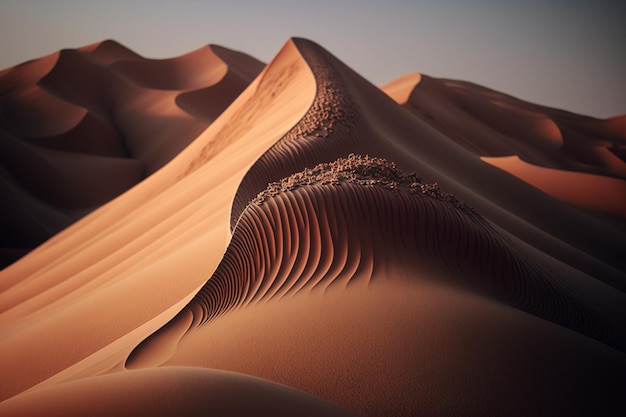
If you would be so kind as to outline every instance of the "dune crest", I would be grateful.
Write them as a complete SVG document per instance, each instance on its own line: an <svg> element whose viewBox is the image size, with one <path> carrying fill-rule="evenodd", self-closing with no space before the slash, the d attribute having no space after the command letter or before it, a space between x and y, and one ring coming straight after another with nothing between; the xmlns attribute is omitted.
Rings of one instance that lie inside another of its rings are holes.
<svg viewBox="0 0 626 417"><path fill-rule="evenodd" d="M24 390L103 347L169 308L197 290L218 263L229 238L228 221L230 203L240 179L254 160L289 129L310 106L315 84L308 68L297 51L288 43L261 75L236 99L234 103L189 146L168 164L168 168L158 171L122 197L118 198L63 231L28 255L28 259L13 264L0 273L1 333L12 337L0 337L1 367L16 375L10 386L2 386L2 397ZM159 296L138 311L131 298L144 298L142 288L152 282ZM241 118L260 121L249 126L238 142L226 134L231 128L242 128ZM74 350L68 355L62 347L65 343L62 334L75 339ZM116 319L109 314L100 314L111 303L124 306L115 310ZM170 281L169 276L177 271L186 271L181 281ZM229 162L227 169L214 157L218 154ZM278 85L282 94L272 97L271 93ZM36 326L43 318L48 324L44 329ZM280 111L280 117L271 117L288 104L289 111ZM208 256L200 256L208 247L214 248ZM21 344L32 346L27 350L14 349ZM118 283L119 274L127 274L127 278ZM216 153L208 156L205 149L214 149ZM44 354L53 346L56 354ZM91 329L98 329L96 338ZM181 268L182 255L185 267Z"/></svg>
<svg viewBox="0 0 626 417"><path fill-rule="evenodd" d="M233 203L231 218L231 229L247 203L269 183L322 162L331 162L352 152L382 157L395 162L403 169L418 172L427 180L436 181L446 190L471 203L487 218L533 246L539 245L539 249L594 276L626 288L622 273L614 270L626 268L626 251L615 251L624 240L624 235L599 219L595 221L564 204L560 204L531 186L525 186L507 174L496 172L454 140L431 126L427 121L398 110L397 105L379 90L318 45L303 39L293 40L311 67L317 83L317 95L311 108L299 123L261 157L244 177ZM580 250L573 253L571 245ZM545 231L554 238L546 238ZM526 201L535 201L530 206ZM510 194L512 188L517 192ZM534 229L531 224L542 230Z"/></svg>

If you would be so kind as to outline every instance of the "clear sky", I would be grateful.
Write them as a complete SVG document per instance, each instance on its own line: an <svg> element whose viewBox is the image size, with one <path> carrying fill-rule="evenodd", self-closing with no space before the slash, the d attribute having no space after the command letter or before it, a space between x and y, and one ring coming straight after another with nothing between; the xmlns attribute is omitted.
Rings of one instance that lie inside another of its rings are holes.
<svg viewBox="0 0 626 417"><path fill-rule="evenodd" d="M5 68L61 49L78 47L106 39L114 39L142 55L151 58L174 57L211 43L243 51L266 62L273 57L289 37L298 36L315 40L376 85L381 85L398 76L413 72L421 72L432 76L468 80L534 102L598 117L606 117L626 113L626 1L588 0L465 1L457 0L423 1L323 0L306 2L269 0L237 0L221 1L181 0L177 1L119 0L0 0L0 68Z"/></svg>

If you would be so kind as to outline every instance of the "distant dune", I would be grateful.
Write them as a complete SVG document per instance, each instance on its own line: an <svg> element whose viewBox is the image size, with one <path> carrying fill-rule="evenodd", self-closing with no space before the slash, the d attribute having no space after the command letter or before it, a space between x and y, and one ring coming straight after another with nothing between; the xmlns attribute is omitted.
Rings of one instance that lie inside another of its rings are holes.
<svg viewBox="0 0 626 417"><path fill-rule="evenodd" d="M111 40L72 50L63 50L0 72L1 219L0 252L5 267L0 273L0 416L28 415L387 416L565 415L618 416L626 414L623 378L626 371L626 115L602 120L531 104L481 86L414 73L377 88L316 43L294 37L266 65L240 52L210 45L173 59L149 60Z"/></svg>
<svg viewBox="0 0 626 417"><path fill-rule="evenodd" d="M3 194L12 196L3 200L2 209L3 234L0 261L5 266L84 215L124 192L163 166L190 143L241 93L263 68L263 64L249 56L217 46L207 46L183 56L167 60L147 60L112 40L73 50L64 50L8 69L0 73L0 141L3 169L1 176Z"/></svg>

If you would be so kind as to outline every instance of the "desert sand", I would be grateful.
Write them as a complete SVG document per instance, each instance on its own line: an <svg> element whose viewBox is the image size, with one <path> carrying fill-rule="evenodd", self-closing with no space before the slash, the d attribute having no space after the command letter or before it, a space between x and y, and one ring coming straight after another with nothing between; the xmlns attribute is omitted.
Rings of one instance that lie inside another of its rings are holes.
<svg viewBox="0 0 626 417"><path fill-rule="evenodd" d="M147 59L112 40L60 52L0 71L1 220L0 323L0 415L208 415L408 416L553 415L619 416L625 414L626 328L626 115L602 120L533 104L471 83L412 73L377 88L313 41L293 37L267 65L243 53L212 44L169 60Z"/></svg>

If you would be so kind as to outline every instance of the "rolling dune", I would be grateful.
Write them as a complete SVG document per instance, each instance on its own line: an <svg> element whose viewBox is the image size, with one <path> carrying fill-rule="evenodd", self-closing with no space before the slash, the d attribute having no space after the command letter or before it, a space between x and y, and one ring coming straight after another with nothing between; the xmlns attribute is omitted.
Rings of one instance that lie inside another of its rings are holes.
<svg viewBox="0 0 626 417"><path fill-rule="evenodd" d="M622 224L626 206L623 200L626 175L626 162L620 151L626 142L626 134L620 117L604 120L599 120L526 103L504 94L465 82L438 79L418 74L399 79L381 87L395 100L414 114L488 162L512 174L552 196L583 209L595 216ZM577 192L574 187L563 187L558 184L565 182L576 184L590 192ZM527 169L521 168L521 164L505 163L505 161L514 161L516 156L521 161L530 164ZM549 175L544 168L553 169L553 175ZM559 176L572 178L552 179ZM438 100L431 100L434 95Z"/></svg>
<svg viewBox="0 0 626 417"><path fill-rule="evenodd" d="M230 105L263 68L263 64L251 57L222 47L207 46L182 56L167 60L146 59L111 40L72 50L64 50L3 71L0 77L0 137L3 163L2 180L26 196L3 200L3 217L7 224L2 241L2 265L5 266L76 220L130 188L163 166L191 142ZM20 236L20 229L34 230L26 240Z"/></svg>
<svg viewBox="0 0 626 417"><path fill-rule="evenodd" d="M381 88L399 103L416 115L475 153L481 156L496 157L516 155L526 162L544 167L609 176L626 179L626 162L614 152L624 147L626 136L622 117L600 120L548 108L521 101L513 97L466 82L438 79L421 74L417 74L390 82Z"/></svg>
<svg viewBox="0 0 626 417"><path fill-rule="evenodd" d="M204 282L219 262L229 239L228 224L231 202L241 178L258 157L299 120L309 107L315 92L314 78L292 43L288 43L264 71L206 131L163 169L155 173L130 191L61 232L29 254L27 260L16 262L1 272L0 286L0 367L12 376L11 384L1 386L0 397L5 398L41 382L147 323L194 293ZM159 326L152 323L123 344L123 349L130 349ZM114 368L122 358L110 363L120 353L113 353L96 366L100 370ZM145 299L145 287L153 287L155 297L150 303L138 305L133 299ZM64 348L68 339L73 339L71 352ZM112 304L118 306L111 312L106 312ZM219 156L230 162L225 167ZM47 323L43 328L38 325L42 319ZM233 131L239 135L235 138L228 133ZM178 280L171 280L172 275L180 276ZM251 121L246 127L241 120Z"/></svg>
<svg viewBox="0 0 626 417"><path fill-rule="evenodd" d="M7 267L0 272L0 415L322 415L334 416L479 415L624 415L623 378L626 368L626 266L624 116L600 120L528 103L481 86L414 73L377 88L312 40L290 39L267 66L242 53L211 44L174 59L147 60L112 40L60 52L0 72L1 246Z"/></svg>

